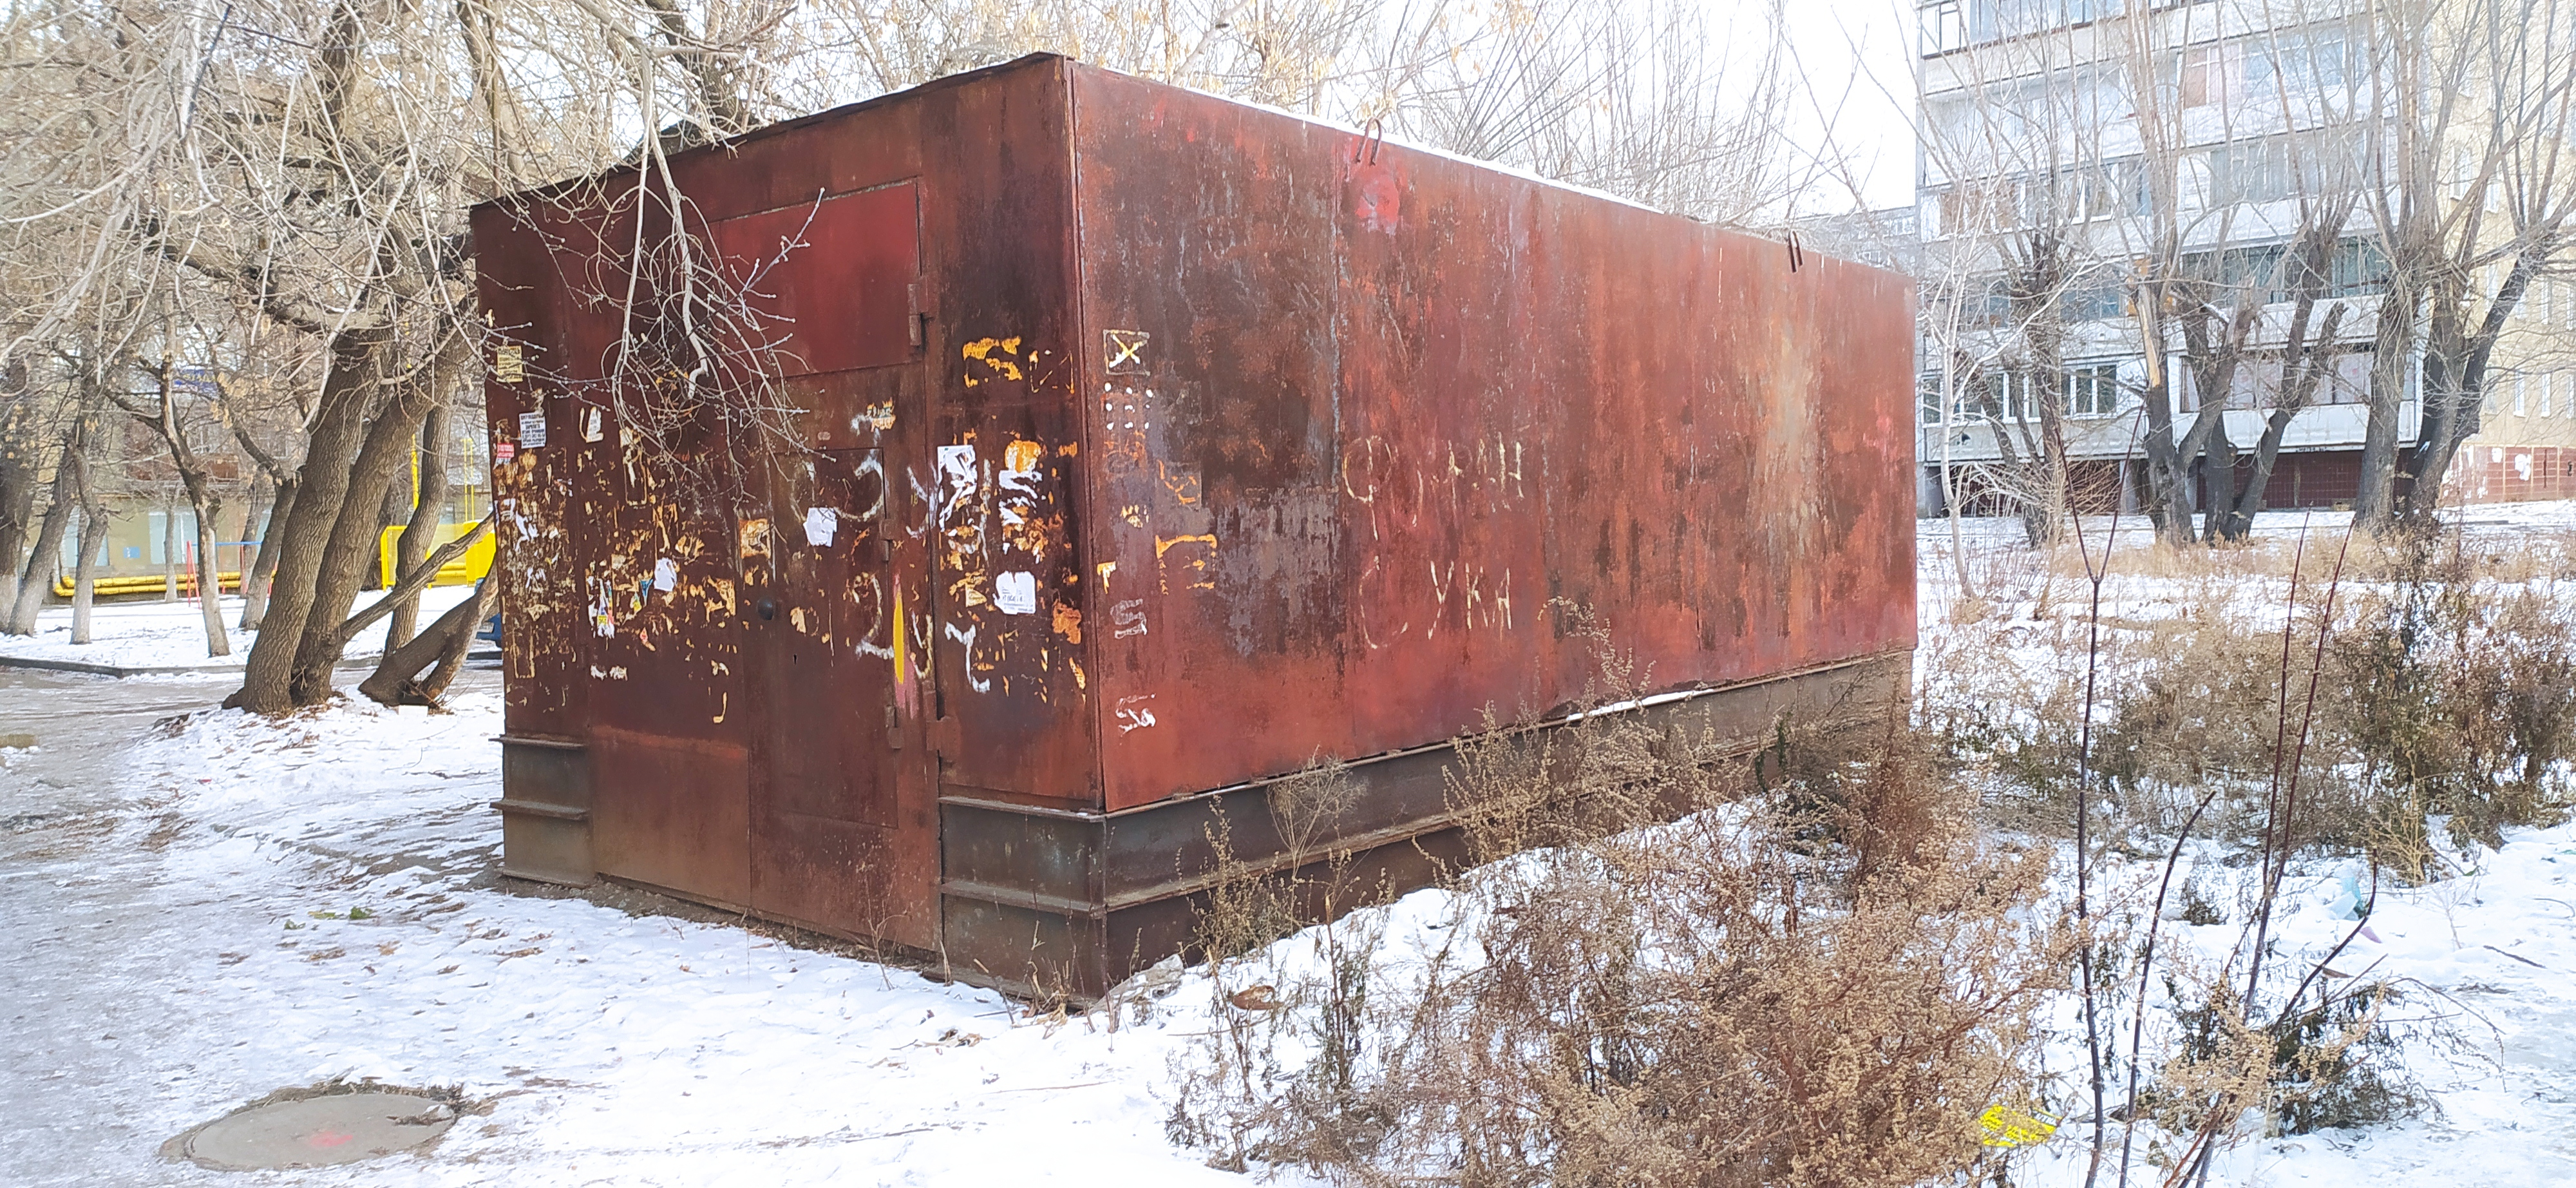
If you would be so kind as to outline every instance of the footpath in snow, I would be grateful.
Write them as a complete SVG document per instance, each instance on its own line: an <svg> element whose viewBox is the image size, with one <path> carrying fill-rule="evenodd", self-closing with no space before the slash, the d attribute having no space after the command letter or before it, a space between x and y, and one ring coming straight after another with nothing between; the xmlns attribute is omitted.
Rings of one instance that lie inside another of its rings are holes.
<svg viewBox="0 0 2576 1188"><path fill-rule="evenodd" d="M293 1182L387 1184L1236 1183L1164 1141L1163 1081L1181 1013L1043 1019L992 993L932 983L909 971L786 945L742 929L518 893L497 886L498 674L468 672L451 715L383 709L360 699L274 723L222 710L156 729L152 714L221 697L221 683L23 674L0 687L0 718L18 722L32 704L88 704L93 712L44 718L36 752L0 752L8 832L0 873L0 1012L11 1036L0 1091L0 1181L31 1185L211 1184L243 1178L156 1159L164 1138L280 1087L364 1076L406 1086L458 1085L493 1109L462 1121L426 1154L293 1174ZM46 761L55 746L83 749L86 771ZM117 732L121 746L79 737L85 729Z"/></svg>

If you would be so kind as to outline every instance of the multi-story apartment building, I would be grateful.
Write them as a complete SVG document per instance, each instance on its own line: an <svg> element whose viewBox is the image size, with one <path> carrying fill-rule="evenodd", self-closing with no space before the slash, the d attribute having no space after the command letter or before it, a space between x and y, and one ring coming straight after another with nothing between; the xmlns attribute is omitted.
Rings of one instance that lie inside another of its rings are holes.
<svg viewBox="0 0 2576 1188"><path fill-rule="evenodd" d="M1927 0L1915 80L1922 119L1915 218L1924 283L1922 505L1935 512L1949 499L2039 498L2026 485L2049 422L2060 425L2069 463L2061 479L2080 505L2134 504L2142 488L2148 421L2140 396L2162 373L2179 438L2205 406L2194 361L2231 359L2217 455L2252 450L2285 400L2291 405L2265 501L2274 508L2335 506L2356 496L2389 262L2372 202L2389 187L2387 73L2357 4L2292 0ZM2576 496L2576 270L2536 283L2497 350L2482 427L2452 467L2450 496L2466 501ZM2152 270L2194 278L2196 309L2139 309L2140 279ZM2397 437L2411 443L2421 427L2421 359L2403 358L2379 379L2403 385ZM2248 474L2196 463L2194 501L2238 489ZM2283 394L2284 361L2294 340L2313 358L2314 388Z"/></svg>

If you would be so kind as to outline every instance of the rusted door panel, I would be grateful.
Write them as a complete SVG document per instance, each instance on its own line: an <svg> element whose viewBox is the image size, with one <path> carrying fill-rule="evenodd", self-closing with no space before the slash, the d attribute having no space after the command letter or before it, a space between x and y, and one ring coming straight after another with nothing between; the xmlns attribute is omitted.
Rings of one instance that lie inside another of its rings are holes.
<svg viewBox="0 0 2576 1188"><path fill-rule="evenodd" d="M922 908L920 889L899 893L896 854L887 841L901 823L895 798L892 615L884 469L880 451L850 449L773 458L771 520L786 527L772 537L774 615L750 622L754 669L762 686L753 818L753 909L855 935L878 935L890 929L896 916Z"/></svg>
<svg viewBox="0 0 2576 1188"><path fill-rule="evenodd" d="M1121 76L1075 69L1086 313L1115 339L1086 363L1104 400L1093 407L1111 589L1095 592L1104 778L1111 809L1296 768L1316 755L1363 756L1451 736L1492 709L1509 718L1582 698L1608 649L1647 661L1632 677L1658 690L1718 684L1911 646L1910 536L1904 421L1911 361L1901 349L1909 300L1893 276L1823 260L1793 274L1779 245Z"/></svg>
<svg viewBox="0 0 2576 1188"><path fill-rule="evenodd" d="M749 828L747 786L750 775L749 752L738 744L669 737L598 725L590 732L591 773L600 793L593 818L595 852L603 874L684 892L694 898L738 908L750 904Z"/></svg>
<svg viewBox="0 0 2576 1188"><path fill-rule="evenodd" d="M934 390L927 450L907 463L906 481L923 497L923 530L933 558L930 639L945 786L1058 803L1095 803L1082 604L1081 424L1069 405L1080 370L1074 338L1070 149L1063 62L1042 62L922 96L921 129L938 190L924 208L924 239L936 247L928 335Z"/></svg>
<svg viewBox="0 0 2576 1188"><path fill-rule="evenodd" d="M760 313L756 352L771 355L771 375L788 378L912 361L919 348L909 289L920 276L916 186L908 180L714 221L710 237L726 264L723 274L746 306Z"/></svg>

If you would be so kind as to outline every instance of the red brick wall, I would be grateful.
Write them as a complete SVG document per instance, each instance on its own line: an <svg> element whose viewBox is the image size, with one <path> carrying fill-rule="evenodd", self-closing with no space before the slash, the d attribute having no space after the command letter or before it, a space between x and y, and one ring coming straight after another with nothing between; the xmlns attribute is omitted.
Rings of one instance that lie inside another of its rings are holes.
<svg viewBox="0 0 2576 1188"><path fill-rule="evenodd" d="M2576 448L2553 446L2506 446L2464 445L2445 477L2445 502L2453 504L2497 503L2576 498Z"/></svg>

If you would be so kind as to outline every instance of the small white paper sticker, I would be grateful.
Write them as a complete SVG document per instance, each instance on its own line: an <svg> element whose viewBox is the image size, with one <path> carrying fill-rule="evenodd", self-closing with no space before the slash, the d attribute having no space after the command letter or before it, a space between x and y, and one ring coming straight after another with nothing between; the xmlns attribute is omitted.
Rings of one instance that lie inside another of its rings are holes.
<svg viewBox="0 0 2576 1188"><path fill-rule="evenodd" d="M603 413L601 409L594 407L585 410L583 424L583 437L586 442L598 442L604 438Z"/></svg>
<svg viewBox="0 0 2576 1188"><path fill-rule="evenodd" d="M531 411L518 415L519 448L531 449L544 447L547 443L547 428L545 414L541 411Z"/></svg>
<svg viewBox="0 0 2576 1188"><path fill-rule="evenodd" d="M653 576L653 587L661 592L668 593L676 589L677 581L676 565L673 559L667 557L656 560Z"/></svg>
<svg viewBox="0 0 2576 1188"><path fill-rule="evenodd" d="M804 533L809 546L826 547L832 544L836 533L837 521L837 509L829 507L809 507L804 518Z"/></svg>
<svg viewBox="0 0 2576 1188"><path fill-rule="evenodd" d="M1034 574L1027 572L1003 572L996 576L995 605L1006 614L1035 614L1037 607L1037 588Z"/></svg>

